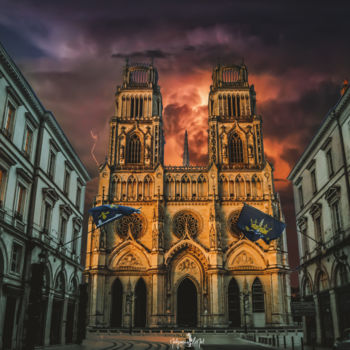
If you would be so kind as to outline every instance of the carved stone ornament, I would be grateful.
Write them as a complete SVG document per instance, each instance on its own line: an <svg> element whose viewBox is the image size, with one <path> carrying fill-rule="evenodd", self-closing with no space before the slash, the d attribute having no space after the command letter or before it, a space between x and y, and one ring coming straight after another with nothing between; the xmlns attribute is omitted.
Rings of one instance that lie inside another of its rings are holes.
<svg viewBox="0 0 350 350"><path fill-rule="evenodd" d="M119 236L123 238L127 238L130 230L130 232L134 239L139 239L142 235L144 233L144 229L145 225L143 217L139 214L133 214L131 215L122 217L122 218L116 221L116 230Z"/></svg>
<svg viewBox="0 0 350 350"><path fill-rule="evenodd" d="M199 220L194 213L187 211L181 211L174 216L173 221L173 231L175 235L179 238L181 238L185 236L186 232L187 232L189 236L193 238L197 236L199 234L200 228L200 222Z"/></svg>
<svg viewBox="0 0 350 350"><path fill-rule="evenodd" d="M187 258L188 259L183 260L178 266L178 270L181 271L188 271L195 270L197 267L194 261L191 260Z"/></svg>
<svg viewBox="0 0 350 350"><path fill-rule="evenodd" d="M229 230L232 235L236 236L240 235L240 231L237 226L237 222L241 212L241 210L234 210L229 216L227 223Z"/></svg>
<svg viewBox="0 0 350 350"><path fill-rule="evenodd" d="M253 258L245 252L243 252L238 255L238 257L234 260L234 264L237 265L242 266L255 265Z"/></svg>
<svg viewBox="0 0 350 350"><path fill-rule="evenodd" d="M118 266L120 268L130 267L134 267L138 268L142 267L142 263L141 262L136 256L131 253L128 253L119 261Z"/></svg>

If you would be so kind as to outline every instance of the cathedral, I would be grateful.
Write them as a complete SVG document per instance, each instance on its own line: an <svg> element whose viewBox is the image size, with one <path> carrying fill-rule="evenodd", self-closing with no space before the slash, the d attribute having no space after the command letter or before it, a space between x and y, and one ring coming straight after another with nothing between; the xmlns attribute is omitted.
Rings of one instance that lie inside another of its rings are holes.
<svg viewBox="0 0 350 350"><path fill-rule="evenodd" d="M163 328L172 329L176 327L209 328L235 328L278 327L291 324L290 301L290 271L288 260L286 234L268 244L260 240L254 243L245 238L236 225L242 206L246 203L278 219L283 220L279 198L274 189L273 169L264 156L261 115L257 115L255 85L249 85L246 65L217 65L213 70L208 102L208 163L204 166L190 165L186 132L182 167L164 165L163 109L157 69L151 64L131 64L127 62L123 70L122 84L118 86L115 96L115 112L110 121L109 142L106 161L99 167L99 185L95 205L120 204L141 209L141 213L127 216L98 229L89 221L85 277L89 284L88 325L94 327L117 328Z"/></svg>

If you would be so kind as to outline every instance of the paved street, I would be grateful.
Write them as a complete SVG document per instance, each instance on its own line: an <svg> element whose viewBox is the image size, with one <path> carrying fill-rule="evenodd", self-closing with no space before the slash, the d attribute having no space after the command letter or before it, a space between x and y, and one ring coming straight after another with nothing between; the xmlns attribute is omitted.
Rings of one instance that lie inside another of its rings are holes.
<svg viewBox="0 0 350 350"><path fill-rule="evenodd" d="M157 334L151 335L145 335L113 334L89 334L88 339L84 341L82 345L52 346L44 348L50 350L126 350L130 349L143 350L177 350L184 349L184 344L185 338L180 334L167 334L161 335ZM247 340L241 339L236 335L232 334L201 334L193 336L194 349L217 350L241 349L245 350L278 349L253 343ZM329 349L317 347L315 350L329 350ZM303 350L312 350L311 347L305 346ZM301 346L296 346L294 350L300 350Z"/></svg>
<svg viewBox="0 0 350 350"><path fill-rule="evenodd" d="M127 350L129 349L144 350L158 349L157 350L183 349L185 338L180 335L135 335L131 336L126 334L122 335L89 335L89 337L81 346L77 345L50 347L44 349L57 350L120 350ZM226 349L266 349L266 347L254 344L248 341L241 339L234 335L200 335L193 337L194 349L213 349L217 350Z"/></svg>

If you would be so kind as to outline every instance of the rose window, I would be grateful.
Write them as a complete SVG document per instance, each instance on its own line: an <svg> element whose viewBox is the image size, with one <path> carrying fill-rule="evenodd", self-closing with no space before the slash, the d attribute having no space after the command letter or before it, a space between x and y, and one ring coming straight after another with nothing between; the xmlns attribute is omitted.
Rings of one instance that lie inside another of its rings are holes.
<svg viewBox="0 0 350 350"><path fill-rule="evenodd" d="M231 213L228 219L228 227L230 232L235 236L240 235L240 231L237 226L237 222L241 212L241 210L236 210Z"/></svg>
<svg viewBox="0 0 350 350"><path fill-rule="evenodd" d="M128 235L129 230L134 238L136 239L141 237L143 233L143 231L144 225L143 220L140 214L133 214L131 215L122 217L122 218L117 220L116 225L116 230L119 235L125 239Z"/></svg>
<svg viewBox="0 0 350 350"><path fill-rule="evenodd" d="M183 237L187 231L190 236L193 237L197 236L200 230L200 223L198 219L193 213L185 211L183 211L178 213L174 216L173 223L173 231L175 235L179 238Z"/></svg>

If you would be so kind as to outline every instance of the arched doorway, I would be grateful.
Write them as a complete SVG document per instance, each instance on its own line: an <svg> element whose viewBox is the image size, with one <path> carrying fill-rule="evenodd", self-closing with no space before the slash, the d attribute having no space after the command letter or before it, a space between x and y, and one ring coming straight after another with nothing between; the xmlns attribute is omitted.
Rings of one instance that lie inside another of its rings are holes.
<svg viewBox="0 0 350 350"><path fill-rule="evenodd" d="M111 327L121 327L122 323L122 314L123 292L123 288L121 283L119 279L118 278L113 282L111 290L111 314L110 323Z"/></svg>
<svg viewBox="0 0 350 350"><path fill-rule="evenodd" d="M140 278L136 285L135 290L135 308L134 323L135 327L145 327L146 325L146 309L147 293L146 286L144 280Z"/></svg>
<svg viewBox="0 0 350 350"><path fill-rule="evenodd" d="M228 291L228 304L229 326L232 327L239 327L241 326L240 305L240 296L238 284L234 278L232 278L229 284Z"/></svg>
<svg viewBox="0 0 350 350"><path fill-rule="evenodd" d="M189 278L185 278L180 284L177 291L177 324L180 326L197 326L197 291L196 287L193 282Z"/></svg>

